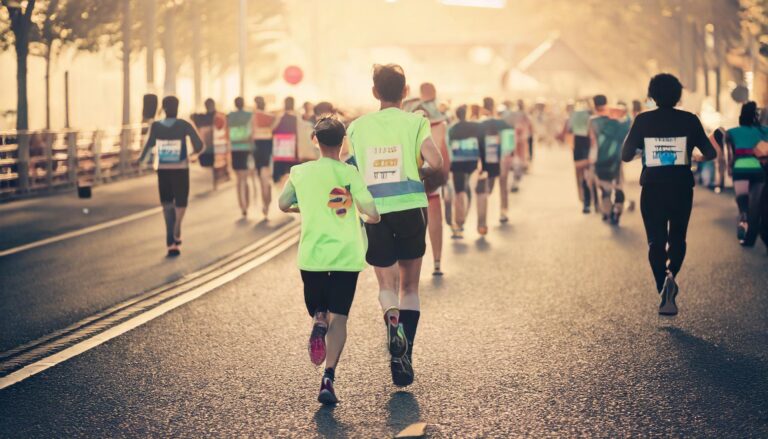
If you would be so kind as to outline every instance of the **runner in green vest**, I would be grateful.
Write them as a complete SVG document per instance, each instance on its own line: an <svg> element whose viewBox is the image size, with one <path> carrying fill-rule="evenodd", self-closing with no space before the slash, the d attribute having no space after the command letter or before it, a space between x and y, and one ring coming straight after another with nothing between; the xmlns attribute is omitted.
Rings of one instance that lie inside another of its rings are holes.
<svg viewBox="0 0 768 439"><path fill-rule="evenodd" d="M229 128L229 136L231 147L231 159L232 167L235 172L237 181L236 190L239 204L243 217L246 217L250 202L248 180L249 170L253 168L253 144L252 113L244 110L244 101L242 97L237 97L235 100L236 111L230 112L227 116L227 124Z"/></svg>
<svg viewBox="0 0 768 439"><path fill-rule="evenodd" d="M365 243L358 210L363 213L366 221L377 223L380 219L371 194L355 167L340 161L340 151L345 135L344 125L333 117L322 117L315 125L312 137L322 153L319 159L291 167L289 178L279 199L279 208L284 211L300 212L302 217L298 264L304 285L305 305L314 322L309 342L309 358L315 365L326 364L317 401L325 404L338 403L334 388L335 370L346 340L346 323L355 292L359 272L365 268Z"/></svg>
<svg viewBox="0 0 768 439"><path fill-rule="evenodd" d="M423 173L431 180L442 172L443 158L432 139L429 120L419 115L402 111L401 104L407 93L405 75L400 65L374 65L373 80L373 94L380 102L380 110L363 116L353 122L349 128L350 153L374 198L377 209L383 216L379 224L366 224L369 246L366 256L367 263L374 265L379 285L379 299L383 310L391 358L390 365L394 384L404 386L413 383L412 348L420 315L419 290L419 279L425 247L426 219L424 211L428 204L424 185L421 180ZM429 168L419 170L424 161Z"/></svg>

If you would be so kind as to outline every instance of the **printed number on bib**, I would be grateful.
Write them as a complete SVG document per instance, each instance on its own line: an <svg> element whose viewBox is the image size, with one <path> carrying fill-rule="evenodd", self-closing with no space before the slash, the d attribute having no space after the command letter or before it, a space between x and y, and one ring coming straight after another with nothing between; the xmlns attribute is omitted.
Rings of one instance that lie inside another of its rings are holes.
<svg viewBox="0 0 768 439"><path fill-rule="evenodd" d="M295 134L275 134L273 140L273 159L276 161L296 161L296 147L297 143Z"/></svg>
<svg viewBox="0 0 768 439"><path fill-rule="evenodd" d="M465 139L451 141L451 147L454 161L476 161L479 156L479 146L477 138L473 137Z"/></svg>
<svg viewBox="0 0 768 439"><path fill-rule="evenodd" d="M156 142L159 161L161 163L179 163L181 160L181 149L182 141L177 139L173 140L168 140L158 139Z"/></svg>
<svg viewBox="0 0 768 439"><path fill-rule="evenodd" d="M370 186L380 184L402 182L401 170L402 158L403 160L402 146L396 145L397 146L376 147L368 148L366 158L367 159L365 177L366 184Z"/></svg>
<svg viewBox="0 0 768 439"><path fill-rule="evenodd" d="M497 135L490 135L485 137L486 148L485 149L485 155L486 163L491 164L495 164L499 163L500 145L500 137Z"/></svg>
<svg viewBox="0 0 768 439"><path fill-rule="evenodd" d="M664 137L650 138L646 137L644 140L644 152L645 166L650 167L673 166L680 166L689 165L687 151L687 138L683 137L663 138Z"/></svg>

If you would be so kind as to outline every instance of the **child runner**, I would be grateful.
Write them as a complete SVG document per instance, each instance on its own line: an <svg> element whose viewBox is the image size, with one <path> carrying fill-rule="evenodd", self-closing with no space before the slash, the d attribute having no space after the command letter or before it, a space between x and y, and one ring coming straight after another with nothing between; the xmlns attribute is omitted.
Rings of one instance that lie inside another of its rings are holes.
<svg viewBox="0 0 768 439"><path fill-rule="evenodd" d="M402 102L407 93L405 75L400 65L374 65L373 82L373 94L380 102L380 110L358 118L349 127L350 152L373 195L378 212L382 215L381 223L365 225L369 246L366 256L368 263L374 266L379 285L379 299L383 310L389 348L393 384L405 387L413 382L412 349L420 315L419 282L422 260L425 250L426 220L423 210L428 204L424 185L421 180L420 165L424 160L430 167L421 171L430 179L442 174L443 157L432 139L429 121L420 115L401 111Z"/></svg>
<svg viewBox="0 0 768 439"><path fill-rule="evenodd" d="M638 114L622 147L622 159L626 162L632 161L638 151L642 154L643 169L640 179L641 191L641 211L649 245L649 260L658 292L662 295L658 314L675 315L678 311L675 301L678 289L675 279L681 268L686 252L686 234L692 208L694 181L690 166L693 148L697 147L703 154L703 160L713 160L716 156L716 151L705 133L701 123L694 114L674 108L679 101L682 93L682 85L676 77L670 74L658 74L650 80L648 94L659 108Z"/></svg>
<svg viewBox="0 0 768 439"><path fill-rule="evenodd" d="M152 123L148 139L138 161L142 163L156 146L157 150L154 156L154 166L157 171L159 193L166 227L167 256L176 256L180 255L181 239L181 226L188 202L189 188L189 162L194 162L199 154L203 149L203 143L197 132L189 122L177 118L179 101L174 95L163 98L162 106L167 118ZM194 149L194 154L189 154L186 140L188 136L191 141Z"/></svg>
<svg viewBox="0 0 768 439"><path fill-rule="evenodd" d="M345 135L344 124L332 117L322 117L315 126L312 137L317 143L321 152L321 158L291 168L289 179L279 199L279 208L284 211L302 212L301 236L298 254L298 265L304 285L305 304L313 323L309 344L310 359L315 365L325 364L318 401L324 404L334 404L338 402L334 389L335 370L346 340L346 323L355 292L359 272L365 268L365 247L362 228L356 208L364 214L366 222L377 223L380 219L371 195L356 168L340 161L340 151Z"/></svg>

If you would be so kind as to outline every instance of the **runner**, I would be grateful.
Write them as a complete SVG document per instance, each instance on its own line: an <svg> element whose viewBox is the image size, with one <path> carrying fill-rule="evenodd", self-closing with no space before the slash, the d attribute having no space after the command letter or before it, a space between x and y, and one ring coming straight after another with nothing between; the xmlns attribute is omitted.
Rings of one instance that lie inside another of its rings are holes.
<svg viewBox="0 0 768 439"><path fill-rule="evenodd" d="M472 174L478 167L480 159L480 147L484 137L481 133L481 128L478 123L467 121L467 105L462 105L456 109L455 114L459 121L448 130L448 141L452 152L451 161L451 171L453 175L453 182L456 195L455 220L452 226L453 238L458 239L463 238L464 225L467 213L468 205L469 182Z"/></svg>
<svg viewBox="0 0 768 439"><path fill-rule="evenodd" d="M420 87L420 101L417 108L424 112L430 123L432 139L438 147L443 157L443 181L447 181L450 173L450 160L445 139L447 134L447 119L438 109L436 102L436 87L430 83L422 83ZM428 229L434 264L433 276L442 276L441 263L443 232L443 213L440 198L442 189L443 197L449 202L448 192L444 189L448 186L444 185L428 193Z"/></svg>
<svg viewBox="0 0 768 439"><path fill-rule="evenodd" d="M518 133L518 144L520 147L515 148L514 154L511 158L510 166L513 173L513 178L510 188L511 193L518 192L520 182L532 156L533 140L534 133L533 122L525 110L525 102L521 99L517 101L517 110L510 109L509 115L503 119L517 130L521 128L523 131Z"/></svg>
<svg viewBox="0 0 768 439"><path fill-rule="evenodd" d="M501 117L512 129L501 130L501 145L502 157L499 181L502 193L502 223L507 222L508 191L517 192L524 172L529 146L529 133L533 132L530 119L524 111L524 105L522 101L518 101L518 109L514 110L510 103L506 103L507 110ZM508 183L510 171L514 172L511 185Z"/></svg>
<svg viewBox="0 0 768 439"><path fill-rule="evenodd" d="M760 200L765 179L765 175L760 162L755 156L753 150L760 141L768 141L768 127L764 127L760 124L759 113L755 102L749 101L742 106L738 127L727 130L726 140L731 152L728 166L733 178L734 190L739 213L739 220L737 228L737 236L741 245L747 247L753 247L759 234L760 212Z"/></svg>
<svg viewBox="0 0 768 439"><path fill-rule="evenodd" d="M235 172L237 181L236 186L236 191L240 208L243 218L247 217L247 213L250 202L250 193L248 184L249 170L253 168L252 147L253 130L252 123L253 114L244 110L244 101L242 97L237 97L235 100L236 111L230 112L227 116L227 122L229 130L229 136L231 148L231 159L232 167Z"/></svg>
<svg viewBox="0 0 768 439"><path fill-rule="evenodd" d="M600 208L603 216L603 220L613 225L618 225L623 210L624 198L621 162L621 147L631 125L631 120L627 114L626 109L608 109L605 95L598 95L593 98L596 115L589 119L590 154L593 158L591 162L596 184L600 192L601 200Z"/></svg>
<svg viewBox="0 0 768 439"><path fill-rule="evenodd" d="M366 257L367 262L374 266L379 285L379 299L383 310L391 359L390 363L393 383L399 386L412 384L414 377L412 363L413 346L420 315L419 282L422 260L425 250L426 220L423 211L428 205L424 184L420 180L420 163L425 162L429 167L421 171L426 177L436 179L442 175L442 156L432 139L428 120L418 115L402 111L400 107L407 92L404 72L399 65L374 65L373 80L373 94L380 102L380 110L360 117L350 125L348 133L351 153L374 198L378 212L382 215L380 224L366 224L369 246Z"/></svg>
<svg viewBox="0 0 768 439"><path fill-rule="evenodd" d="M510 132L514 133L514 128L498 117L493 98L487 97L483 99L483 107L488 117L479 124L483 138L480 147L481 151L482 171L478 179L476 190L477 195L478 225L478 233L484 237L488 231L487 220L488 198L493 189L496 178L501 174L502 138L507 142L515 142L510 139ZM508 222L508 194L506 188L502 186L500 196L501 206L500 219L501 224ZM511 138L514 139L514 134Z"/></svg>
<svg viewBox="0 0 768 439"><path fill-rule="evenodd" d="M226 116L222 113L216 111L214 99L207 98L204 103L206 109L205 113L193 114L191 118L199 134L205 145L204 151L200 154L199 161L201 166L211 168L213 180L213 189L216 190L220 182L228 180L229 176L227 168L228 162L227 158L229 145L228 144L228 135L226 129Z"/></svg>
<svg viewBox="0 0 768 439"><path fill-rule="evenodd" d="M372 223L381 221L373 199L358 171L353 166L340 162L340 151L345 135L344 124L332 117L322 117L315 125L312 137L321 150L321 158L294 167L279 199L279 208L286 212L292 211L302 213L301 236L298 253L298 265L304 285L305 303L313 324L308 346L310 360L316 365L326 364L317 401L330 405L339 402L334 389L335 371L346 340L347 319L355 293L359 272L365 268L365 245L358 210L363 213L366 221Z"/></svg>
<svg viewBox="0 0 768 439"><path fill-rule="evenodd" d="M158 150L154 155L154 167L157 171L159 193L166 227L167 256L179 256L181 247L181 231L182 221L188 204L189 188L189 163L196 161L199 154L203 149L203 143L193 126L185 120L177 119L179 100L174 96L166 96L162 101L162 107L166 115L165 119L153 122L150 128L149 136L140 156L139 163L144 162L151 151ZM188 136L193 146L193 153L188 153L187 142Z"/></svg>
<svg viewBox="0 0 768 439"><path fill-rule="evenodd" d="M579 100L572 109L560 137L563 140L568 132L572 135L573 156L578 194L583 206L582 212L586 214L591 213L591 205L593 198L593 189L589 172L589 154L591 142L588 127L591 115L588 104L582 100ZM595 208L598 209L597 199L595 201Z"/></svg>
<svg viewBox="0 0 768 439"><path fill-rule="evenodd" d="M682 93L682 86L677 78L669 74L660 74L650 79L648 96L656 102L657 109L641 113L634 122L622 148L622 159L626 162L631 161L639 150L642 155L643 167L640 182L642 187L641 198L641 211L649 245L649 261L661 299L659 315L675 315L678 311L675 301L679 289L675 280L682 266L686 250L686 234L692 207L694 182L690 166L693 148L697 147L704 155L698 159L710 160L716 157L716 151L705 133L700 121L694 114L675 109Z"/></svg>
<svg viewBox="0 0 768 439"><path fill-rule="evenodd" d="M278 117L272 127L273 143L273 181L281 185L287 180L291 168L299 162L298 155L297 140L298 132L298 118L294 111L294 98L289 96L284 99L284 109Z"/></svg>
<svg viewBox="0 0 768 439"><path fill-rule="evenodd" d="M262 203L262 212L265 219L267 219L271 203L272 191L272 126L275 120L274 116L266 112L266 106L264 98L258 95L255 99L255 110L253 114L254 149L255 165L255 170L258 174L258 179L260 183Z"/></svg>

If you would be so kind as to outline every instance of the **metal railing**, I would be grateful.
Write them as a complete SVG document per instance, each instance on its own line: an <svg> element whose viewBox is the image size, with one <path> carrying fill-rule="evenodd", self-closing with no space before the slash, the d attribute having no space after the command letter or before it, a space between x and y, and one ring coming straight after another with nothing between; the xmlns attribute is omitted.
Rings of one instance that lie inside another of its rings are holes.
<svg viewBox="0 0 768 439"><path fill-rule="evenodd" d="M0 131L0 200L15 198L34 193L46 193L58 188L73 188L80 184L97 185L142 174L147 169L136 164L146 135L146 125L131 125L112 129L44 131Z"/></svg>

